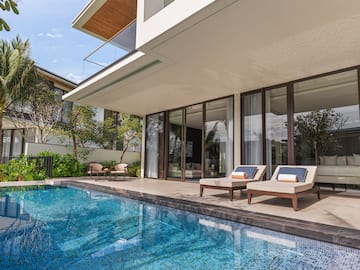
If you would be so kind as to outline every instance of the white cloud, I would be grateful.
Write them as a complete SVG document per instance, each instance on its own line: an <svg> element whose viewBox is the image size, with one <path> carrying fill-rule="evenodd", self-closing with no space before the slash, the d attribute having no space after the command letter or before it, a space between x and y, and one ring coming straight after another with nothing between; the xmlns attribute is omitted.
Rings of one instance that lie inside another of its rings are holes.
<svg viewBox="0 0 360 270"><path fill-rule="evenodd" d="M41 37L45 34L43 33L38 33L37 36L39 37Z"/></svg>
<svg viewBox="0 0 360 270"><path fill-rule="evenodd" d="M83 80L83 76L82 75L78 75L71 73L70 73L66 75L66 79L67 77L68 79L77 83L81 82Z"/></svg>
<svg viewBox="0 0 360 270"><path fill-rule="evenodd" d="M46 36L52 38L63 38L64 36L64 35L56 33L46 33Z"/></svg>
<svg viewBox="0 0 360 270"><path fill-rule="evenodd" d="M53 59L51 62L55 64L59 62L58 61L57 59Z"/></svg>

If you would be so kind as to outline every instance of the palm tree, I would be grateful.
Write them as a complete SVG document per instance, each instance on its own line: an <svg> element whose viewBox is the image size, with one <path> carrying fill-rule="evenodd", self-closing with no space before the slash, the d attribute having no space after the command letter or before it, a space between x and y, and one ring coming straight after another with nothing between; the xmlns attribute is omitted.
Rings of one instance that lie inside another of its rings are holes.
<svg viewBox="0 0 360 270"><path fill-rule="evenodd" d="M3 40L0 41L0 158L2 157L3 145L3 133L2 129L3 125L3 119L6 111L18 101L24 98L28 88L27 87L36 77L36 73L34 67L34 62L30 58L30 46L29 39L23 42L18 35L17 37L10 42Z"/></svg>

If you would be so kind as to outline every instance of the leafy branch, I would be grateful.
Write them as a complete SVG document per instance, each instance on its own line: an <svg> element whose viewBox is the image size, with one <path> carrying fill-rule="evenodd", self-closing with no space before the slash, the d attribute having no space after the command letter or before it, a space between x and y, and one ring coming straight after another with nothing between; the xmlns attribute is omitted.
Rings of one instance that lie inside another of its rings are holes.
<svg viewBox="0 0 360 270"><path fill-rule="evenodd" d="M2 11L6 11L8 12L12 11L14 14L18 15L19 13L19 11L17 7L17 2L16 2L13 0L0 0L0 8ZM0 18L0 31L4 30L3 29L7 31L10 31L10 28L6 21L4 19Z"/></svg>

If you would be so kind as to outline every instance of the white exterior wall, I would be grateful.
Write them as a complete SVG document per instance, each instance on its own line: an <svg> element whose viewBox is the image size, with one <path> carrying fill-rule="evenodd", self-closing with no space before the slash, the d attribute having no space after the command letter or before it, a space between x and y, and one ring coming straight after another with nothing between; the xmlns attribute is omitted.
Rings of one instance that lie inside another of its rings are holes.
<svg viewBox="0 0 360 270"><path fill-rule="evenodd" d="M144 19L145 11L145 2L150 0L138 0L137 5L137 21L136 44L137 49L156 37L173 27L203 8L216 1L214 0L176 0L145 21Z"/></svg>
<svg viewBox="0 0 360 270"><path fill-rule="evenodd" d="M234 97L234 167L237 165L241 164L241 109L240 94L235 94Z"/></svg>
<svg viewBox="0 0 360 270"><path fill-rule="evenodd" d="M56 145L43 144L29 143L25 143L25 149L24 154L27 155L34 156L43 151L50 151L54 153L61 154L65 154L69 153L72 154L72 147ZM80 160L81 163L85 163L93 161L96 162L109 161L114 160L118 162L123 151L108 150L102 149L97 149L93 148L88 156L87 160ZM123 162L131 164L135 162L140 161L140 152L126 152L124 158Z"/></svg>

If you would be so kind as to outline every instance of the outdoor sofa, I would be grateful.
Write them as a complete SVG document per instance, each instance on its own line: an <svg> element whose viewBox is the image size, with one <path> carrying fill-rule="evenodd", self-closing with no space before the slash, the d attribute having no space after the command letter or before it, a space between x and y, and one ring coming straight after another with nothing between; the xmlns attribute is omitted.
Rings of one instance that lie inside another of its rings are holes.
<svg viewBox="0 0 360 270"><path fill-rule="evenodd" d="M93 162L88 164L88 175L92 176L94 175L98 176L101 175L105 175L107 172L107 170L104 170L103 165L99 163L95 163Z"/></svg>
<svg viewBox="0 0 360 270"><path fill-rule="evenodd" d="M253 195L269 195L284 198L288 198L292 200L292 205L294 210L297 211L298 209L298 198L302 197L310 193L317 193L319 200L320 198L320 190L318 186L315 186L315 178L317 174L317 166L306 166L282 165L278 166L272 176L270 181L265 181L253 183L249 183L247 186L248 204L250 204Z"/></svg>
<svg viewBox="0 0 360 270"><path fill-rule="evenodd" d="M111 170L110 172L110 176L121 175L127 176L128 174L128 164L126 163L119 163L114 166L114 170Z"/></svg>
<svg viewBox="0 0 360 270"><path fill-rule="evenodd" d="M239 190L246 189L247 184L251 182L262 180L265 173L266 167L265 165L238 165L228 177L218 178L206 178L200 179L200 197L204 196L203 195L204 188L215 189L228 190L231 202L233 199L233 190ZM239 179L238 176L240 177L240 173L247 177L242 178L244 179Z"/></svg>

